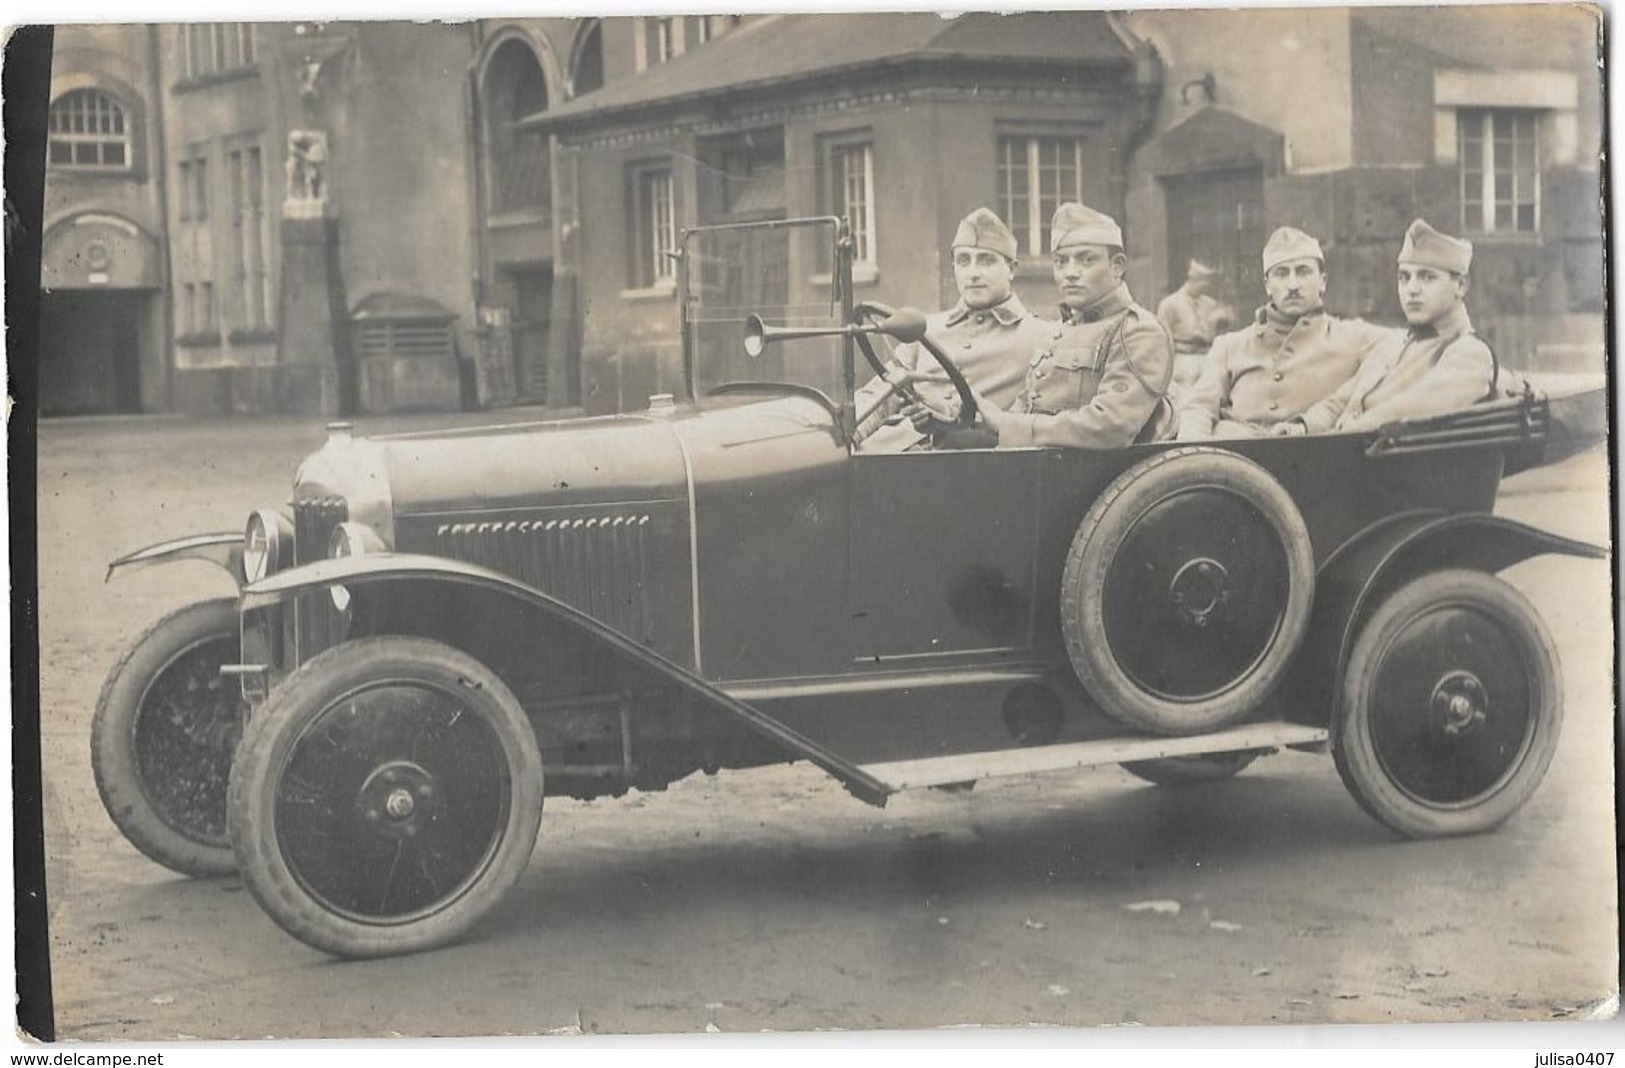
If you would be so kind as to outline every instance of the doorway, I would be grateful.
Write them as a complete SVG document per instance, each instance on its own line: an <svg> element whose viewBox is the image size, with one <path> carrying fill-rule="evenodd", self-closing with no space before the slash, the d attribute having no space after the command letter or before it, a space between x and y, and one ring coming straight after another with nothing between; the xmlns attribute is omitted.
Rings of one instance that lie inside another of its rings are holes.
<svg viewBox="0 0 1625 1068"><path fill-rule="evenodd" d="M1167 209L1168 269L1166 292L1172 292L1184 283L1189 260L1195 259L1220 270L1223 276L1215 296L1235 308L1240 319L1263 300L1261 253L1266 239L1262 171L1256 168L1210 172L1164 179Z"/></svg>
<svg viewBox="0 0 1625 1068"><path fill-rule="evenodd" d="M553 271L550 263L505 266L500 269L500 280L509 291L513 345L514 377L517 399L524 403L547 403L549 396L549 375L550 335L553 292Z"/></svg>
<svg viewBox="0 0 1625 1068"><path fill-rule="evenodd" d="M140 309L146 295L137 292L59 291L42 292L39 361L39 410L41 415L65 415L131 413L140 411Z"/></svg>

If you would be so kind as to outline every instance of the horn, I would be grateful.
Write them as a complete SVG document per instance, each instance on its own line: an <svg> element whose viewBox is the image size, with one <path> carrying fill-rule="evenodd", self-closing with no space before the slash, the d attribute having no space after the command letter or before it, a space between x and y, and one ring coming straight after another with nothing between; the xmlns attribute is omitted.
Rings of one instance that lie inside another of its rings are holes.
<svg viewBox="0 0 1625 1068"><path fill-rule="evenodd" d="M753 358L762 356L768 344L786 341L818 337L841 337L880 332L879 325L836 325L816 327L787 327L773 326L765 323L759 315L753 313L745 319L744 349L747 355Z"/></svg>

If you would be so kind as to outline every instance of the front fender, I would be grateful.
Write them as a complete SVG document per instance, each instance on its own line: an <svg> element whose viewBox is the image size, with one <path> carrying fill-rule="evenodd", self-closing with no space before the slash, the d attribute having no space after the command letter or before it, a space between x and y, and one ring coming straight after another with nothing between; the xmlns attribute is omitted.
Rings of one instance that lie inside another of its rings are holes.
<svg viewBox="0 0 1625 1068"><path fill-rule="evenodd" d="M155 544L120 557L109 563L104 581L110 581L116 572L184 559L203 559L229 572L240 589L243 585L242 553L243 533L239 531L200 534Z"/></svg>
<svg viewBox="0 0 1625 1068"><path fill-rule="evenodd" d="M888 791L883 783L826 748L560 599L499 572L470 563L427 555L383 553L322 560L288 570L244 587L241 608L246 611L287 600L299 594L337 585L351 586L402 581L451 583L517 599L628 657L715 708L734 717L834 776L859 798L877 806L883 804Z"/></svg>
<svg viewBox="0 0 1625 1068"><path fill-rule="evenodd" d="M1366 528L1334 551L1323 563L1317 575L1316 598L1308 639L1300 652L1287 691L1293 696L1293 718L1317 725L1329 724L1340 699L1345 668L1362 620L1383 597L1413 577L1445 568L1465 568L1493 574L1531 557L1553 553L1596 559L1606 559L1609 550L1488 514L1418 511L1397 514Z"/></svg>

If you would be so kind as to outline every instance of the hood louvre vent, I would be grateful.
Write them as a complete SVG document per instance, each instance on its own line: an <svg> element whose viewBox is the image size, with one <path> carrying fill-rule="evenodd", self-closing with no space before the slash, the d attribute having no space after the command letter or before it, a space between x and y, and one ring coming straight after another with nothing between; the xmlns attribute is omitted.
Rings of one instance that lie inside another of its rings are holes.
<svg viewBox="0 0 1625 1068"><path fill-rule="evenodd" d="M436 529L436 553L496 570L547 592L642 643L653 639L653 620L646 591L651 516L637 513L541 520L476 522L441 524Z"/></svg>

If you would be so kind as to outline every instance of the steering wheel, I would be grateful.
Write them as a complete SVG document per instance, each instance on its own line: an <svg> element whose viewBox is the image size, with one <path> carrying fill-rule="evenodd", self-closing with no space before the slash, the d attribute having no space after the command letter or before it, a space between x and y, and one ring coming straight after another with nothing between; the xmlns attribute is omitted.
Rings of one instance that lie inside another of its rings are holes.
<svg viewBox="0 0 1625 1068"><path fill-rule="evenodd" d="M962 372L947 354L926 334L924 317L912 309L895 310L884 304L866 302L855 306L853 316L858 325L866 322L899 342L918 343L940 366L959 395L960 405L957 415L950 415L925 401L911 383L894 381L888 378L889 369L876 353L867 333L857 333L855 337L858 347L873 370L888 386L888 396L895 395L908 404L918 404L925 408L944 429L955 430L966 429L974 424L978 410L972 391Z"/></svg>

